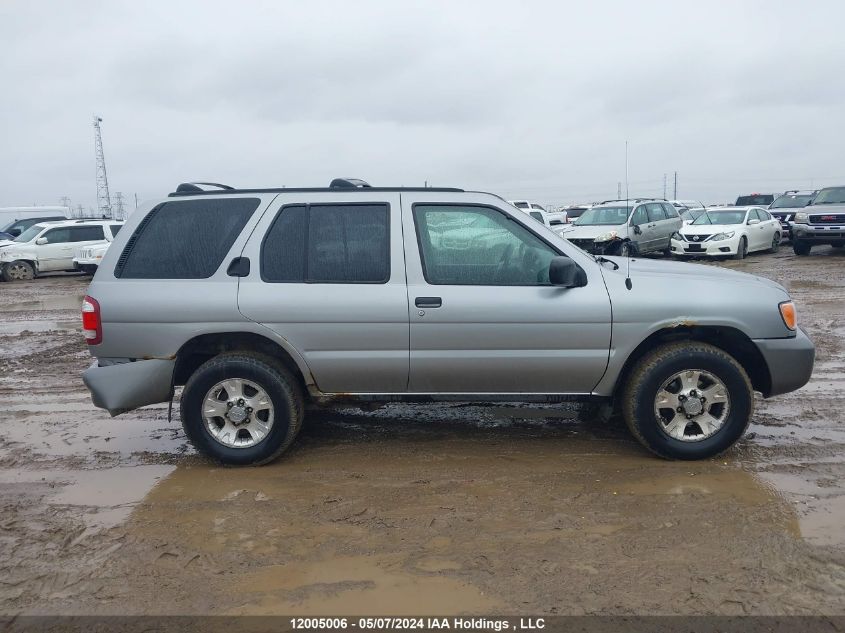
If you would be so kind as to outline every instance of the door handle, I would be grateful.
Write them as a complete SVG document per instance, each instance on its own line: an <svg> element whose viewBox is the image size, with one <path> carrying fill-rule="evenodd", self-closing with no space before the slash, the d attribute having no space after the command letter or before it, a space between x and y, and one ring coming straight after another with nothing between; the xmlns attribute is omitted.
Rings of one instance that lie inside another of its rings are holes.
<svg viewBox="0 0 845 633"><path fill-rule="evenodd" d="M442 306L442 299L439 297L417 297L415 300L415 306L419 308L438 308Z"/></svg>

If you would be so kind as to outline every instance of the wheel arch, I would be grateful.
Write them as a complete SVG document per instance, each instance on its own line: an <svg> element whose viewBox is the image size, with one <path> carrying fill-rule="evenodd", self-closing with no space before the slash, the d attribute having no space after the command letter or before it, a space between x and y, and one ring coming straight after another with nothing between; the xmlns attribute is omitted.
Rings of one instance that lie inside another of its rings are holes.
<svg viewBox="0 0 845 633"><path fill-rule="evenodd" d="M727 326L700 326L693 325L662 328L652 333L633 350L625 362L617 378L613 392L614 401L619 398L628 378L640 359L647 353L658 346L667 343L689 341L708 343L730 355L741 365L748 375L753 388L766 396L771 392L772 382L767 363L753 341L739 329Z"/></svg>
<svg viewBox="0 0 845 633"><path fill-rule="evenodd" d="M303 369L291 353L276 341L266 336L252 332L216 332L198 335L184 343L177 353L174 371L174 385L184 385L190 377L204 362L223 353L236 352L246 352L260 355L279 363L292 374L306 394L314 383L313 378L307 368Z"/></svg>

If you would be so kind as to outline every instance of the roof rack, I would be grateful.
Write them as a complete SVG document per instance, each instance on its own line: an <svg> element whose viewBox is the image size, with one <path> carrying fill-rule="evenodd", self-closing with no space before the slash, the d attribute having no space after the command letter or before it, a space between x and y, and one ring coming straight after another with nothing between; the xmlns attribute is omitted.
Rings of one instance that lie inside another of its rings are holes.
<svg viewBox="0 0 845 633"><path fill-rule="evenodd" d="M354 178L336 178L331 181L329 188L372 188L370 184L363 180Z"/></svg>
<svg viewBox="0 0 845 633"><path fill-rule="evenodd" d="M616 202L621 202L638 203L644 201L668 201L664 198L650 197L633 197L625 199L618 199L604 200L598 204L606 204Z"/></svg>
<svg viewBox="0 0 845 633"><path fill-rule="evenodd" d="M219 183L203 182L191 182L187 183L181 183L176 190L178 192L192 192L192 193L208 191L207 189L203 189L202 186L214 187L223 190L233 190L233 187Z"/></svg>
<svg viewBox="0 0 845 633"><path fill-rule="evenodd" d="M318 192L336 192L340 190L359 190L373 192L391 192L414 191L437 192L463 192L463 189L442 187L374 187L365 181L357 178L334 178L327 188L296 188L280 187L239 189L217 183L199 182L181 183L174 192L170 193L169 197L201 195L240 194ZM216 187L216 189L204 189L203 186L210 187Z"/></svg>

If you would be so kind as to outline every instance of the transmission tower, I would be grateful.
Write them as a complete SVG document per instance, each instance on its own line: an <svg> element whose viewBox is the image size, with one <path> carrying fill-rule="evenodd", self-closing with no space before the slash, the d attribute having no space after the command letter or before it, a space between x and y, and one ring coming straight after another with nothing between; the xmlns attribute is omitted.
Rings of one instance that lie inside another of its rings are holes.
<svg viewBox="0 0 845 633"><path fill-rule="evenodd" d="M114 206L113 210L115 219L124 220L125 218L123 196L122 192L116 192L114 195Z"/></svg>
<svg viewBox="0 0 845 633"><path fill-rule="evenodd" d="M102 122L102 118L95 115L93 121L95 132L96 175L97 195L98 213L104 217L112 218L112 212L103 147L100 122Z"/></svg>

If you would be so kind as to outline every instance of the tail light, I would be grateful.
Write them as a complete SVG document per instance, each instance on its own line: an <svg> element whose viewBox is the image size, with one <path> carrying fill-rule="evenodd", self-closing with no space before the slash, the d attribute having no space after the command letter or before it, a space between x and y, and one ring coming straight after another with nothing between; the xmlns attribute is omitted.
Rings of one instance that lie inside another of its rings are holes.
<svg viewBox="0 0 845 633"><path fill-rule="evenodd" d="M102 343L102 325L100 307L99 303L93 298L89 296L85 296L82 303L82 320L83 334L89 345L95 345Z"/></svg>

